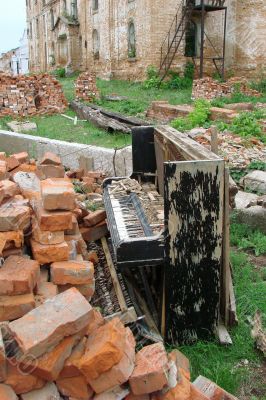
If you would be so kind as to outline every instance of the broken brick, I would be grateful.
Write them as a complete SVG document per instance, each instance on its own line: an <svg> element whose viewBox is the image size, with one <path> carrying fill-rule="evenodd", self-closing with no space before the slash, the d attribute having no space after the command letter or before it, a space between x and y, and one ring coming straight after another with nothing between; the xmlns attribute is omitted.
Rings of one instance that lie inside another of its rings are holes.
<svg viewBox="0 0 266 400"><path fill-rule="evenodd" d="M8 205L4 204L0 208L0 231L5 232L10 231L14 231L23 230L30 226L30 211L29 207L25 206L21 206L14 204Z"/></svg>
<svg viewBox="0 0 266 400"><path fill-rule="evenodd" d="M206 394L203 393L191 383L190 392L190 400L207 400L210 398L204 395Z"/></svg>
<svg viewBox="0 0 266 400"><path fill-rule="evenodd" d="M35 376L30 374L26 374L21 371L17 364L14 363L9 360L8 363L7 373L7 377L5 381L5 384L10 386L14 391L16 394L20 394L27 393L33 390L42 388L45 384L45 381Z"/></svg>
<svg viewBox="0 0 266 400"><path fill-rule="evenodd" d="M43 180L50 178L64 178L65 174L65 170L63 166L61 165L37 165L37 169L36 173L42 181Z"/></svg>
<svg viewBox="0 0 266 400"><path fill-rule="evenodd" d="M180 369L182 374L189 380L190 380L190 363L188 358L182 353L177 349L174 349L169 355L169 361L173 360L179 370Z"/></svg>
<svg viewBox="0 0 266 400"><path fill-rule="evenodd" d="M92 212L87 216L83 219L85 226L92 227L98 224L104 220L106 219L106 214L105 210L98 210L94 212Z"/></svg>
<svg viewBox="0 0 266 400"><path fill-rule="evenodd" d="M0 295L18 295L32 293L34 288L37 284L40 277L40 267L37 261L31 260L23 257L15 256L11 256L6 259L0 271Z"/></svg>
<svg viewBox="0 0 266 400"><path fill-rule="evenodd" d="M84 240L87 241L96 241L107 235L108 231L106 222L104 221L101 222L93 227L80 227L80 231Z"/></svg>
<svg viewBox="0 0 266 400"><path fill-rule="evenodd" d="M103 317L99 311L94 308L92 311L92 315L90 323L87 328L87 330L86 334L89 336L97 329L101 326L105 324L105 321Z"/></svg>
<svg viewBox="0 0 266 400"><path fill-rule="evenodd" d="M22 247L24 242L24 235L22 231L11 231L9 232L0 232L0 254L2 254L3 250L6 250L8 246L9 249L10 247L10 245L18 249Z"/></svg>
<svg viewBox="0 0 266 400"><path fill-rule="evenodd" d="M208 399L213 400L236 400L238 399L234 396L230 394L221 388L216 384L208 379L202 376L200 376L193 382L193 386L205 395Z"/></svg>
<svg viewBox="0 0 266 400"><path fill-rule="evenodd" d="M36 305L37 306L38 306L44 303L47 299L51 299L52 298L58 294L58 287L51 282L46 282L48 281L44 282L40 282L38 285L37 289L37 293L35 297Z"/></svg>
<svg viewBox="0 0 266 400"><path fill-rule="evenodd" d="M94 378L90 375L86 375L86 378L93 390L97 393L101 393L111 389L116 386L122 385L127 382L134 368L135 356L135 345L136 345L134 337L130 329L125 327L123 330L123 352L122 357L118 363L113 365L110 369L105 371L101 373L98 377ZM90 337L87 343L88 348L90 349Z"/></svg>
<svg viewBox="0 0 266 400"><path fill-rule="evenodd" d="M61 161L60 157L55 154L56 153L49 152L45 152L45 153L40 163L40 164L51 165L61 165Z"/></svg>
<svg viewBox="0 0 266 400"><path fill-rule="evenodd" d="M23 294L25 295L8 296L10 295L4 296L0 296L0 321L9 321L17 319L23 316L27 313L35 308L35 300L33 294Z"/></svg>
<svg viewBox="0 0 266 400"><path fill-rule="evenodd" d="M75 287L82 295L88 299L89 299L94 295L95 289L95 279L93 279L92 278L91 283L79 285L68 284L64 285L58 285L58 289L59 293L61 293L67 290L72 287Z"/></svg>
<svg viewBox="0 0 266 400"><path fill-rule="evenodd" d="M27 152L19 152L21 153L17 153L10 155L13 157L18 160L19 164L22 164L28 162L29 158L29 156Z"/></svg>
<svg viewBox="0 0 266 400"><path fill-rule="evenodd" d="M69 211L55 211L51 212L44 210L44 209L39 202L38 202L34 204L34 209L36 213L37 218L40 229L44 231L52 231L50 232L59 231L63 231L67 229L71 229L72 227L72 213Z"/></svg>
<svg viewBox="0 0 266 400"><path fill-rule="evenodd" d="M20 165L19 161L13 156L11 156L6 158L7 168L8 171L11 171Z"/></svg>
<svg viewBox="0 0 266 400"><path fill-rule="evenodd" d="M41 182L41 189L43 202L43 206L45 210L71 210L75 208L75 194L74 190L73 185L69 180L57 178L47 179Z"/></svg>
<svg viewBox="0 0 266 400"><path fill-rule="evenodd" d="M31 354L38 357L52 349L65 337L76 334L84 328L89 325L92 313L92 308L83 296L79 293L77 289L73 288L56 296L30 312L23 317L9 324L9 330L14 337L24 354Z"/></svg>
<svg viewBox="0 0 266 400"><path fill-rule="evenodd" d="M55 382L60 392L61 393L65 396L73 397L74 398L80 400L87 400L91 399L93 394L93 390L90 388L85 379L82 375L79 376L59 379Z"/></svg>
<svg viewBox="0 0 266 400"><path fill-rule="evenodd" d="M63 242L58 244L44 245L37 242L35 240L31 239L31 247L34 259L38 261L41 265L46 264L58 261L67 261L69 258L69 248L66 242Z"/></svg>
<svg viewBox="0 0 266 400"><path fill-rule="evenodd" d="M77 285L91 283L91 281L94 277L94 267L92 263L88 261L70 261L66 262L56 262L51 265L51 279L53 283L60 285L70 284Z"/></svg>
<svg viewBox="0 0 266 400"><path fill-rule="evenodd" d="M0 382L1 382L5 381L7 373L6 355L4 342L1 327L0 329ZM0 398L1 400L1 396Z"/></svg>
<svg viewBox="0 0 266 400"><path fill-rule="evenodd" d="M36 174L32 172L28 173L29 172L23 172L19 171L14 174L13 177L14 182L16 182L19 187L21 192L23 196L30 200L36 199L40 199L40 181Z"/></svg>
<svg viewBox="0 0 266 400"><path fill-rule="evenodd" d="M175 387L168 390L162 391L164 393L159 393L152 395L151 396L151 400L192 400L191 397L191 384L189 380L181 373L180 375L180 379L177 383Z"/></svg>
<svg viewBox="0 0 266 400"><path fill-rule="evenodd" d="M55 232L41 230L37 221L35 217L33 218L32 219L32 233L33 239L41 244L47 245L58 244L63 242L64 240L64 231L53 231Z"/></svg>
<svg viewBox="0 0 266 400"><path fill-rule="evenodd" d="M6 179L7 177L7 162L3 160L0 160L0 180Z"/></svg>
<svg viewBox="0 0 266 400"><path fill-rule="evenodd" d="M26 363L21 362L20 365L21 370L25 373L30 372L34 375L43 379L47 381L53 381L57 379L60 373L64 366L65 361L69 357L76 342L80 339L80 335L77 334L63 339L55 348L39 357L40 358L35 358L31 361L26 359Z"/></svg>
<svg viewBox="0 0 266 400"><path fill-rule="evenodd" d="M19 194L19 189L17 184L8 180L4 180L0 181L0 203L5 199L11 198L16 195Z"/></svg>
<svg viewBox="0 0 266 400"><path fill-rule="evenodd" d="M136 362L134 370L130 377L129 382L133 394L137 395L151 393L163 389L168 383L168 360L166 352L162 343L157 343L145 347L140 350L136 355Z"/></svg>
<svg viewBox="0 0 266 400"><path fill-rule="evenodd" d="M0 399L3 400L18 400L18 398L16 394L13 389L9 386L5 384L0 384Z"/></svg>
<svg viewBox="0 0 266 400"><path fill-rule="evenodd" d="M61 399L60 395L56 386L53 382L48 382L43 388L35 390L32 391L21 395L21 400L59 400Z"/></svg>
<svg viewBox="0 0 266 400"><path fill-rule="evenodd" d="M80 372L77 366L78 363L80 359L83 355L85 351L87 338L83 338L73 349L73 350L71 354L66 360L62 370L61 371L59 377L59 379L64 378L78 376L80 376Z"/></svg>

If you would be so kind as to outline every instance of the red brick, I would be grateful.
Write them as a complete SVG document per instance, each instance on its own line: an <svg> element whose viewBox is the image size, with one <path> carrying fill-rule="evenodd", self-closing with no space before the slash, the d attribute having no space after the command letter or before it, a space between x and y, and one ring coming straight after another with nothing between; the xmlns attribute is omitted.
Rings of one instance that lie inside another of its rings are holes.
<svg viewBox="0 0 266 400"><path fill-rule="evenodd" d="M39 262L41 265L46 264L58 261L67 261L69 258L69 248L66 242L63 242L58 244L44 245L39 243L32 239L31 242L31 247L33 255L33 258Z"/></svg>
<svg viewBox="0 0 266 400"><path fill-rule="evenodd" d="M99 211L92 212L87 216L83 219L85 226L91 227L96 225L105 220L106 218L106 212L103 210L97 210Z"/></svg>
<svg viewBox="0 0 266 400"><path fill-rule="evenodd" d="M39 165L38 164L36 173L39 177L42 180L50 178L64 178L65 174L65 170L63 166L61 165Z"/></svg>
<svg viewBox="0 0 266 400"><path fill-rule="evenodd" d="M83 296L74 287L65 292L56 296L52 299L46 302L20 319L9 324L9 330L13 335L24 354L31 354L37 357L54 348L65 337L76 334L89 325L92 314L92 308Z"/></svg>
<svg viewBox="0 0 266 400"><path fill-rule="evenodd" d="M90 298L94 295L95 289L95 279L93 279L92 278L91 283L79 285L68 284L64 285L58 285L58 289L59 293L61 293L71 288L71 287L75 287L86 299L90 300Z"/></svg>
<svg viewBox="0 0 266 400"><path fill-rule="evenodd" d="M51 279L53 283L61 285L70 284L77 285L91 283L91 281L94 277L94 267L91 262L83 261L70 261L66 262L56 262L51 265Z"/></svg>
<svg viewBox="0 0 266 400"><path fill-rule="evenodd" d="M101 326L105 324L105 320L104 319L100 312L94 308L92 313L92 317L90 323L87 328L87 335L89 336L97 329Z"/></svg>
<svg viewBox="0 0 266 400"><path fill-rule="evenodd" d="M40 267L38 262L22 257L15 256L11 256L5 260L4 264L0 270L0 295L17 295L31 293L36 285L40 277Z"/></svg>
<svg viewBox="0 0 266 400"><path fill-rule="evenodd" d="M3 250L11 249L10 248L11 246L19 249L20 248L23 246L24 240L24 236L23 231L13 231L9 232L0 232L0 254L2 254Z"/></svg>
<svg viewBox="0 0 266 400"><path fill-rule="evenodd" d="M40 282L38 285L37 289L37 293L35 297L36 305L37 306L38 306L42 304L47 300L52 298L58 294L58 287L51 282Z"/></svg>
<svg viewBox="0 0 266 400"><path fill-rule="evenodd" d="M8 205L4 204L0 208L0 231L5 232L10 231L14 231L23 230L30 226L30 211L29 207L25 206L21 206L14 204Z"/></svg>
<svg viewBox="0 0 266 400"><path fill-rule="evenodd" d="M151 400L191 400L191 384L189 380L181 373L180 375L180 379L174 388L164 391L161 394L159 393L152 395L151 396Z"/></svg>
<svg viewBox="0 0 266 400"><path fill-rule="evenodd" d="M13 157L18 160L19 164L27 163L29 160L29 156L27 152L19 152L21 153L17 153L10 155Z"/></svg>
<svg viewBox="0 0 266 400"><path fill-rule="evenodd" d="M20 192L18 187L17 184L8 180L3 180L1 181L0 182L0 203L5 199L11 198L12 197L16 195Z"/></svg>
<svg viewBox="0 0 266 400"><path fill-rule="evenodd" d="M188 358L182 353L177 349L175 349L170 353L168 357L170 361L172 360L181 371L184 376L189 380L190 380L190 363Z"/></svg>
<svg viewBox="0 0 266 400"><path fill-rule="evenodd" d="M191 385L190 396L190 400L208 400L209 398L192 384Z"/></svg>
<svg viewBox="0 0 266 400"><path fill-rule="evenodd" d="M59 379L64 378L78 376L80 376L80 372L77 366L80 359L83 355L85 351L86 346L87 338L83 338L74 348L71 354L66 360L62 370L60 373Z"/></svg>
<svg viewBox="0 0 266 400"><path fill-rule="evenodd" d="M208 399L213 400L236 400L238 399L234 396L230 394L208 379L202 376L199 376L193 383L194 387L204 394Z"/></svg>
<svg viewBox="0 0 266 400"><path fill-rule="evenodd" d="M80 227L80 231L84 240L87 241L94 241L98 240L107 235L108 231L106 222L104 221L93 227Z"/></svg>
<svg viewBox="0 0 266 400"><path fill-rule="evenodd" d="M34 172L23 172L19 171L14 174L13 177L14 182L16 182L20 189L23 196L30 200L36 199L40 199L40 181L39 179Z"/></svg>
<svg viewBox="0 0 266 400"><path fill-rule="evenodd" d="M13 156L11 156L6 159L7 165L7 170L10 171L14 169L20 165L19 161Z"/></svg>
<svg viewBox="0 0 266 400"><path fill-rule="evenodd" d="M150 393L160 390L168 384L168 360L166 352L162 343L157 343L145 347L137 353L136 357L136 361L135 368L129 380L129 382L132 392L137 395L143 394Z"/></svg>
<svg viewBox="0 0 266 400"><path fill-rule="evenodd" d="M34 216L32 219L32 233L33 239L41 244L48 245L54 244L58 244L64 242L64 231L57 231L53 232L49 231L44 231L40 229L38 222Z"/></svg>
<svg viewBox="0 0 266 400"><path fill-rule="evenodd" d="M41 182L41 190L43 202L43 206L45 210L73 210L75 207L75 194L73 184L69 181L65 179L54 178L52 179L47 179Z"/></svg>

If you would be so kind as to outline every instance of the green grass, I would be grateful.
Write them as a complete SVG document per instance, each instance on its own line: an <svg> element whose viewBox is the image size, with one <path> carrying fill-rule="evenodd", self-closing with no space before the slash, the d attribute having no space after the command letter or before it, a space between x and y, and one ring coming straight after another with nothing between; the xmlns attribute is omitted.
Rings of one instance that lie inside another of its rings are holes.
<svg viewBox="0 0 266 400"><path fill-rule="evenodd" d="M259 378L254 371L253 368L260 366L262 362L262 357L254 348L254 342L250 334L251 328L247 318L253 318L256 310L260 309L264 318L264 326L266 326L266 304L265 300L266 296L266 283L263 279L262 275L255 271L254 266L249 262L248 255L240 251L231 253L231 261L233 269L233 278L237 303L237 312L239 321L239 325L229 331L234 345L227 347L222 347L216 340L209 342L199 342L192 346L184 346L180 348L190 359L193 380L199 375L206 376L231 393L237 395L241 386L245 385L246 382L251 382L253 388L259 389L263 393L263 388ZM234 223L231 228L232 233L231 240L233 246L241 240L241 231L248 235L250 241L256 242L256 232L247 232L246 227L237 226ZM265 400L266 391L264 386L263 397L250 397L251 400L256 399ZM243 360L248 360L248 366L243 366ZM264 234L264 241L266 237Z"/></svg>
<svg viewBox="0 0 266 400"><path fill-rule="evenodd" d="M88 122L80 122L75 126L72 121L58 114L58 115L47 116L28 118L31 121L36 122L38 128L36 133L28 132L24 132L27 134L70 142L101 146L108 148L119 148L131 144L131 135L122 133L110 134L105 131L94 126ZM0 127L6 130L6 122L11 119L9 118L1 119L0 120ZM74 117L75 113L70 110L63 112L67 115Z"/></svg>
<svg viewBox="0 0 266 400"><path fill-rule="evenodd" d="M241 224L231 223L231 245L236 246L241 250L246 249L254 251L255 255L258 256L266 253L266 237L263 233L258 230L253 229L247 225Z"/></svg>

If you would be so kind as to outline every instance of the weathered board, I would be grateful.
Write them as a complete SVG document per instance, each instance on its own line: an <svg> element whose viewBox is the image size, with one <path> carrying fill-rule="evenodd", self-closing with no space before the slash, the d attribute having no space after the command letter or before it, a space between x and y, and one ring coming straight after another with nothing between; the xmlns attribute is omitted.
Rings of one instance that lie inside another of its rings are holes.
<svg viewBox="0 0 266 400"><path fill-rule="evenodd" d="M218 324L220 288L220 273L222 262L222 241L223 219L224 185L224 160L202 161L192 161L170 162L164 163L165 202L165 292L165 338L168 343L175 344L191 343L199 338L205 338L214 332Z"/></svg>

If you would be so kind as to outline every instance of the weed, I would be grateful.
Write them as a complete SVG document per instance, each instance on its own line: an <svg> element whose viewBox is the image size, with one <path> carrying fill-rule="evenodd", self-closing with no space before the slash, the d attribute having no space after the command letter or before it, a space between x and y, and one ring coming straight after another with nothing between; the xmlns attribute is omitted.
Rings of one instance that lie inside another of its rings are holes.
<svg viewBox="0 0 266 400"><path fill-rule="evenodd" d="M264 77L259 80L257 81L252 81L250 85L251 88L260 92L264 94L266 94L266 78Z"/></svg>
<svg viewBox="0 0 266 400"><path fill-rule="evenodd" d="M249 249L253 251L257 257L262 254L266 254L266 235L259 231L255 230L248 226L244 224L240 224L232 223L230 232L231 240L232 245L236 246L240 249Z"/></svg>
<svg viewBox="0 0 266 400"><path fill-rule="evenodd" d="M261 126L258 121L259 117L257 116L262 115L257 112L242 112L236 117L234 119L229 129L234 133L240 136L245 138L249 138L256 137L266 143L266 139Z"/></svg>
<svg viewBox="0 0 266 400"><path fill-rule="evenodd" d="M178 118L174 120L173 120L171 125L176 129L182 131L190 130L191 129L195 127L197 127L204 126L208 121L210 113L210 104L208 101L201 99L195 101L194 105L195 107L193 111L186 117L188 118Z"/></svg>

